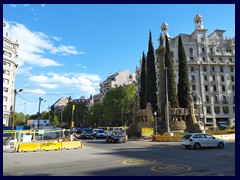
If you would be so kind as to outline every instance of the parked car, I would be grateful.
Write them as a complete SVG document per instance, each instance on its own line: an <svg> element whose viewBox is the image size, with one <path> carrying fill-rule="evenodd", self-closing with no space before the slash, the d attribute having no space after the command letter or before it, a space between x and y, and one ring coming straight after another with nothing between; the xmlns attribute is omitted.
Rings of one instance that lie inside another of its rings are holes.
<svg viewBox="0 0 240 180"><path fill-rule="evenodd" d="M106 135L103 129L99 129L95 132L95 136L94 134L95 138L105 138L106 136Z"/></svg>
<svg viewBox="0 0 240 180"><path fill-rule="evenodd" d="M112 131L111 133L107 135L106 140L106 142L113 142L111 143L117 142L121 142L125 143L126 141L126 136L121 133L123 132L119 131Z"/></svg>
<svg viewBox="0 0 240 180"><path fill-rule="evenodd" d="M193 148L198 150L199 149L203 147L217 147L221 149L225 147L225 141L222 139L216 138L213 136L209 134L203 133L190 133L186 135L182 138L182 140L181 144L187 148L188 149Z"/></svg>
<svg viewBox="0 0 240 180"><path fill-rule="evenodd" d="M92 133L92 129L88 128L83 128L82 130L81 128L81 133L77 136L82 139L88 139L86 138L91 139L93 138Z"/></svg>

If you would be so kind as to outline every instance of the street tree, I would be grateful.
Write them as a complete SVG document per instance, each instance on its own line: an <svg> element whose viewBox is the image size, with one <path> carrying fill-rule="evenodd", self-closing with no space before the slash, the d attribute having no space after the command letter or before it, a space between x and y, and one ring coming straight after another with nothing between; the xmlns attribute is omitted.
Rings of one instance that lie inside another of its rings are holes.
<svg viewBox="0 0 240 180"><path fill-rule="evenodd" d="M141 70L140 79L140 90L139 94L140 98L140 109L145 109L146 107L147 102L146 101L146 64L145 55L143 51L142 58Z"/></svg>
<svg viewBox="0 0 240 180"><path fill-rule="evenodd" d="M179 71L178 91L178 96L179 106L182 108L186 108L188 107L189 93L189 80L188 75L187 60L184 48L182 41L181 35L179 35L178 44L178 52L179 68L178 73Z"/></svg>

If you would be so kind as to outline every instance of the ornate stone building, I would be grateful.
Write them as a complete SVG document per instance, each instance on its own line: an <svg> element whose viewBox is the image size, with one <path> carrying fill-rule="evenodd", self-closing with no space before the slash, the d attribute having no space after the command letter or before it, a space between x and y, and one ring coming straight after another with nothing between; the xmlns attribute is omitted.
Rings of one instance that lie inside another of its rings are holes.
<svg viewBox="0 0 240 180"><path fill-rule="evenodd" d="M206 127L215 126L222 128L235 124L235 38L227 38L224 34L225 30L221 30L217 29L208 35L208 30L203 27L203 17L198 13L194 19L194 31L190 34L180 34L182 39L187 59L190 88L192 95L195 108L199 111L200 118L205 124ZM168 32L169 28L168 24L164 21L161 27L161 31L159 41L159 45L155 55L157 78L159 104L159 107L165 105L165 84L164 77L165 79L163 56L162 48L165 44L165 34L169 39L170 48L172 52L176 77L176 83L178 83L178 40L179 36L171 37ZM140 68L137 68L136 73L137 84L139 87Z"/></svg>

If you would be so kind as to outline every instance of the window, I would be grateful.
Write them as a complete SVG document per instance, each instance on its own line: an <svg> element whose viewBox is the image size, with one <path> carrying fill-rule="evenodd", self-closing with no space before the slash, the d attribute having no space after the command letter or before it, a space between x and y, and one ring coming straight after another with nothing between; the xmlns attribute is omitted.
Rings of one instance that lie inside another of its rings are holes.
<svg viewBox="0 0 240 180"><path fill-rule="evenodd" d="M202 48L202 52L204 53L204 48Z"/></svg>
<svg viewBox="0 0 240 180"><path fill-rule="evenodd" d="M6 92L8 92L8 88L4 87L3 86L3 91Z"/></svg>
<svg viewBox="0 0 240 180"><path fill-rule="evenodd" d="M3 101L6 102L8 98L5 96L3 96Z"/></svg>
<svg viewBox="0 0 240 180"><path fill-rule="evenodd" d="M233 113L235 113L235 107L233 107Z"/></svg>
<svg viewBox="0 0 240 180"><path fill-rule="evenodd" d="M222 107L223 111L224 114L228 114L229 112L229 111L228 107Z"/></svg>
<svg viewBox="0 0 240 180"><path fill-rule="evenodd" d="M234 72L234 71L233 67L230 67L230 72Z"/></svg>
<svg viewBox="0 0 240 180"><path fill-rule="evenodd" d="M224 76L221 76L221 82L224 82Z"/></svg>
<svg viewBox="0 0 240 180"><path fill-rule="evenodd" d="M204 80L207 81L208 81L208 80L207 76L204 76Z"/></svg>
<svg viewBox="0 0 240 180"><path fill-rule="evenodd" d="M214 84L213 88L213 92L214 90L216 93L217 89L217 88Z"/></svg>
<svg viewBox="0 0 240 180"><path fill-rule="evenodd" d="M227 104L227 99L225 95L223 95L223 104Z"/></svg>
<svg viewBox="0 0 240 180"><path fill-rule="evenodd" d="M207 71L207 67L205 66L203 66L203 71L206 72Z"/></svg>
<svg viewBox="0 0 240 180"><path fill-rule="evenodd" d="M203 57L202 60L205 61L206 61L205 57Z"/></svg>
<svg viewBox="0 0 240 180"><path fill-rule="evenodd" d="M194 72L194 67L191 67L191 72Z"/></svg>
<svg viewBox="0 0 240 180"><path fill-rule="evenodd" d="M191 80L194 84L195 80L195 76L193 74L191 77Z"/></svg>
<svg viewBox="0 0 240 180"><path fill-rule="evenodd" d="M209 59L213 62L214 62L214 58Z"/></svg>
<svg viewBox="0 0 240 180"><path fill-rule="evenodd" d="M235 92L235 86L233 84L232 89L232 91Z"/></svg>
<svg viewBox="0 0 240 180"><path fill-rule="evenodd" d="M212 77L213 81L216 81L214 74Z"/></svg>
<svg viewBox="0 0 240 180"><path fill-rule="evenodd" d="M214 107L214 110L215 114L219 114L220 112L220 107Z"/></svg>
<svg viewBox="0 0 240 180"><path fill-rule="evenodd" d="M205 85L205 91L208 91L208 87L209 86Z"/></svg>
<svg viewBox="0 0 240 180"><path fill-rule="evenodd" d="M193 49L191 47L189 50L190 55L193 55Z"/></svg>
<svg viewBox="0 0 240 180"><path fill-rule="evenodd" d="M206 97L206 102L209 102L209 96L207 94L206 96L205 99Z"/></svg>
<svg viewBox="0 0 240 180"><path fill-rule="evenodd" d="M212 72L215 72L215 67L210 68L212 69Z"/></svg>
<svg viewBox="0 0 240 180"><path fill-rule="evenodd" d="M219 58L219 61L222 62L222 58Z"/></svg>
<svg viewBox="0 0 240 180"><path fill-rule="evenodd" d="M7 79L3 79L3 81L5 84L9 84L9 80Z"/></svg>
<svg viewBox="0 0 240 180"><path fill-rule="evenodd" d="M234 82L234 76L231 76L231 81Z"/></svg>
<svg viewBox="0 0 240 180"><path fill-rule="evenodd" d="M213 49L211 47L210 49L210 53L213 53Z"/></svg>
<svg viewBox="0 0 240 180"><path fill-rule="evenodd" d="M209 139L213 139L213 136L209 135L210 134L205 134L205 137Z"/></svg>
<svg viewBox="0 0 240 180"><path fill-rule="evenodd" d="M224 72L223 67L220 67L220 72Z"/></svg>
<svg viewBox="0 0 240 180"><path fill-rule="evenodd" d="M3 105L3 110L7 110L7 106L5 105Z"/></svg>
<svg viewBox="0 0 240 180"><path fill-rule="evenodd" d="M196 89L195 85L192 85L192 91L195 91Z"/></svg>
<svg viewBox="0 0 240 180"><path fill-rule="evenodd" d="M232 62L232 58L229 58L229 61Z"/></svg>
<svg viewBox="0 0 240 180"><path fill-rule="evenodd" d="M218 98L217 96L214 96L214 103L217 104L219 103Z"/></svg>
<svg viewBox="0 0 240 180"><path fill-rule="evenodd" d="M194 61L194 58L192 57L190 57L190 61Z"/></svg>
<svg viewBox="0 0 240 180"><path fill-rule="evenodd" d="M233 96L233 104L235 104L235 96Z"/></svg>
<svg viewBox="0 0 240 180"><path fill-rule="evenodd" d="M6 70L3 70L3 74L10 75L10 71Z"/></svg>
<svg viewBox="0 0 240 180"><path fill-rule="evenodd" d="M222 91L225 92L225 86L222 86Z"/></svg>
<svg viewBox="0 0 240 180"><path fill-rule="evenodd" d="M197 99L195 95L193 97L193 101L197 101Z"/></svg>
<svg viewBox="0 0 240 180"><path fill-rule="evenodd" d="M12 56L12 54L6 51L5 51L2 53L6 56L11 58Z"/></svg>
<svg viewBox="0 0 240 180"><path fill-rule="evenodd" d="M210 107L206 107L207 113L207 114L211 114L211 112Z"/></svg>

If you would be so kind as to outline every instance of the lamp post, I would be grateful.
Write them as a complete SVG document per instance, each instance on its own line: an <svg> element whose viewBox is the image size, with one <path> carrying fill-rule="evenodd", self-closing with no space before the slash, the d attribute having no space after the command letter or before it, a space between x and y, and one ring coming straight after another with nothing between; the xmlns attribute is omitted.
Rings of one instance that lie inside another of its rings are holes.
<svg viewBox="0 0 240 180"><path fill-rule="evenodd" d="M167 133L171 132L170 131L169 122L169 110L168 107L169 109L168 104L168 77L167 72L168 68L166 67L165 66L166 76L166 117L167 129Z"/></svg>
<svg viewBox="0 0 240 180"><path fill-rule="evenodd" d="M38 116L38 129L39 131L40 121L40 111L41 101L44 99L40 97L39 98L39 103Z"/></svg>
<svg viewBox="0 0 240 180"><path fill-rule="evenodd" d="M155 128L155 135L157 135L157 112L155 110L154 114Z"/></svg>
<svg viewBox="0 0 240 180"><path fill-rule="evenodd" d="M16 96L18 92L22 92L24 90L22 89L16 90L15 88L14 93L14 105L12 117L12 137L14 137L14 132L13 134L14 130L14 125L15 121L14 123L15 118L14 120L15 113L16 101Z"/></svg>

